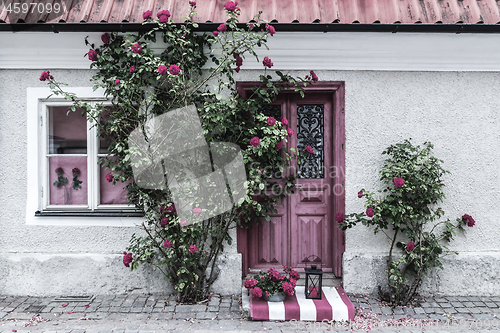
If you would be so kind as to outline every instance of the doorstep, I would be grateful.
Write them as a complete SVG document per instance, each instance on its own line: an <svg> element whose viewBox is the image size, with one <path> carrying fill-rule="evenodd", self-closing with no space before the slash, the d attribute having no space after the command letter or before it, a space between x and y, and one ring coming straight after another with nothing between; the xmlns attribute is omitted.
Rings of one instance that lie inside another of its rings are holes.
<svg viewBox="0 0 500 333"><path fill-rule="evenodd" d="M321 300L305 299L305 286L296 286L295 291L295 295L289 296L282 302L269 302L262 299L256 299L251 296L246 288L242 288L242 306L244 313L253 320L261 320L265 321L274 320L320 321L324 320L347 321L354 320L354 306L347 296L341 286L333 287L323 287L323 296Z"/></svg>

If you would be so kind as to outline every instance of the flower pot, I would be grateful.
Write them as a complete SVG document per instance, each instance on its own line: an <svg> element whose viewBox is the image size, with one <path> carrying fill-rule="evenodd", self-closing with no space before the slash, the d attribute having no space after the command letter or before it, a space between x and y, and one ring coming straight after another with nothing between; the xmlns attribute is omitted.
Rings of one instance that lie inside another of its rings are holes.
<svg viewBox="0 0 500 333"><path fill-rule="evenodd" d="M285 300L286 296L286 294L284 293L276 293L269 296L270 297L263 295L263 299L270 302L281 302Z"/></svg>

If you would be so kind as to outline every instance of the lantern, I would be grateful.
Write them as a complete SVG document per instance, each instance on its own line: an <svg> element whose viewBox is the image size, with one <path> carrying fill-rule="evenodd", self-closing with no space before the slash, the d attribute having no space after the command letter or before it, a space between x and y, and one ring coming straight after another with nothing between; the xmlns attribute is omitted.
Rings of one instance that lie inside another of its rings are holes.
<svg viewBox="0 0 500 333"><path fill-rule="evenodd" d="M321 300L322 292L322 278L323 274L322 267L317 269L317 265L312 265L309 267L306 266L304 270L306 275L305 280L305 295L306 299L316 299ZM318 261L320 258L314 255ZM309 262L308 258L313 257L311 256L306 259Z"/></svg>

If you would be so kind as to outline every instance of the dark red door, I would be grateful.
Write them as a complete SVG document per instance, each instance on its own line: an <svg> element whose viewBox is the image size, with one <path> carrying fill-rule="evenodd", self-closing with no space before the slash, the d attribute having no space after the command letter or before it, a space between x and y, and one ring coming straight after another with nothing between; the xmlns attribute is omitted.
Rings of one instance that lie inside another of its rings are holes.
<svg viewBox="0 0 500 333"><path fill-rule="evenodd" d="M343 240L341 232L338 228L333 216L339 211L343 211L343 172L339 173L340 167L343 171L343 150L340 154L337 150L343 149L343 130L340 137L335 133L343 123L343 111L335 112L341 101L336 101L334 91L308 91L303 99L297 94L284 94L273 104L265 108L263 112L277 118L286 117L294 134L288 140L288 147L296 147L298 151L304 151L306 146L312 146L313 154L304 154L300 164L294 163L283 172L285 177L293 171L297 176L294 194L288 195L276 206L277 213L271 215L270 221L261 220L249 230L240 229L238 236L238 250L243 253L244 271L264 270L273 267L280 268L286 264L301 269L305 266L305 259L312 255L320 257L324 271L340 276L340 256L343 251ZM269 179L278 187L283 183L283 179ZM336 138L342 142L335 142Z"/></svg>

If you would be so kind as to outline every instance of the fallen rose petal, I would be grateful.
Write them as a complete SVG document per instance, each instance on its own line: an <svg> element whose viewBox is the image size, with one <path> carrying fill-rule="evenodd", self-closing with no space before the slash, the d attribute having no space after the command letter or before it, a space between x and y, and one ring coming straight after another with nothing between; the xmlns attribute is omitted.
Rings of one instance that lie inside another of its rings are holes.
<svg viewBox="0 0 500 333"><path fill-rule="evenodd" d="M69 304L62 304L62 307L65 307Z"/></svg>

